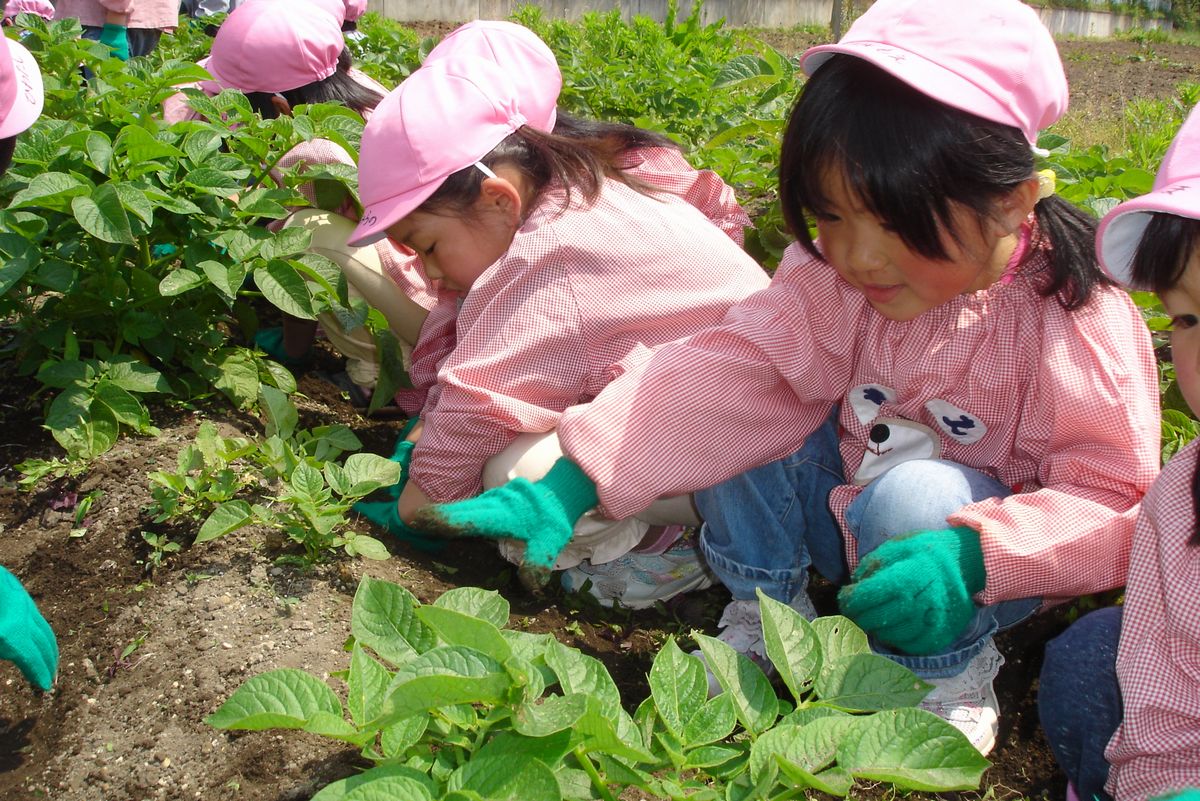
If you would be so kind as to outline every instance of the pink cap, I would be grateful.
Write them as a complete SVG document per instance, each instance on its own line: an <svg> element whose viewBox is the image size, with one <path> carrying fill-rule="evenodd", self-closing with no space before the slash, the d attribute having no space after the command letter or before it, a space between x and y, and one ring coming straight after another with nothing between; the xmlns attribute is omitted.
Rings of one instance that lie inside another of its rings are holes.
<svg viewBox="0 0 1200 801"><path fill-rule="evenodd" d="M1134 256L1153 213L1167 213L1200 220L1200 106L1190 113L1173 140L1160 166L1150 193L1118 204L1103 217L1096 234L1097 252L1102 268L1113 280L1131 287L1131 269Z"/></svg>
<svg viewBox="0 0 1200 801"><path fill-rule="evenodd" d="M53 20L55 11L54 6L47 0L8 0L4 13L4 17L13 17L20 13L31 13L49 20Z"/></svg>
<svg viewBox="0 0 1200 801"><path fill-rule="evenodd" d="M336 18L340 27L346 17L347 3L342 0L305 0L324 10Z"/></svg>
<svg viewBox="0 0 1200 801"><path fill-rule="evenodd" d="M879 0L851 25L841 42L809 48L802 56L801 66L809 76L835 54L842 53L864 59L935 100L983 118L1020 129L1031 144L1036 144L1038 132L1057 120L1068 108L1068 86L1055 43L1033 9L1016 0Z"/></svg>
<svg viewBox="0 0 1200 801"><path fill-rule="evenodd" d="M363 215L349 242L353 246L367 245L384 237L386 229L412 212L434 193L449 176L481 160L503 140L528 121L519 109L516 90L497 65L484 59L463 57L454 61L428 64L415 71L379 103L364 129L361 141L358 179Z"/></svg>
<svg viewBox="0 0 1200 801"><path fill-rule="evenodd" d="M328 77L337 69L338 58L345 45L340 19L313 0L298 2L290 0L249 0L232 11L216 32L209 56L198 63L210 73L218 87L244 91L279 92L291 90Z"/></svg>
<svg viewBox="0 0 1200 801"><path fill-rule="evenodd" d="M32 55L19 43L0 35L5 46L0 46L0 138L10 138L28 129L41 113L44 101L42 78L37 64Z"/></svg>
<svg viewBox="0 0 1200 801"><path fill-rule="evenodd" d="M368 4L368 0L345 0L344 5L344 17L346 21L355 21L363 16L367 9Z"/></svg>
<svg viewBox="0 0 1200 801"><path fill-rule="evenodd" d="M506 21L478 20L463 25L448 34L429 54L424 63L429 64L456 59L464 56L486 59L498 65L517 90L522 111L528 118L530 126L548 132L553 129L556 118L556 107L563 81L555 56L548 46L532 31L521 25Z"/></svg>

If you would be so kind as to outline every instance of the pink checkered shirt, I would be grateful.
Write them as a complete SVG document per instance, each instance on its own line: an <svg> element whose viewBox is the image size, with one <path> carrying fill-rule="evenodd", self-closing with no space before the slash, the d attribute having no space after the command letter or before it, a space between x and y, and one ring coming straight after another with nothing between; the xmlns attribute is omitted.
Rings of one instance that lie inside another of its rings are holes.
<svg viewBox="0 0 1200 801"><path fill-rule="evenodd" d="M1177 454L1165 467L1143 503L1134 534L1117 661L1117 672L1123 700L1124 718L1104 753L1111 766L1107 788L1118 801L1140 801L1187 787L1200 787L1200 546L1188 545L1196 525L1196 512L1191 495L1191 483L1200 450L1199 439Z"/></svg>
<svg viewBox="0 0 1200 801"><path fill-rule="evenodd" d="M426 404L422 437L413 453L411 479L436 502L471 497L480 491L483 465L522 432L545 432L556 428L561 410L594 397L632 359L658 345L681 338L720 321L730 307L769 282L759 265L694 207L671 194L646 196L614 180L606 180L599 198L589 206L576 191L571 206L563 211L561 192L549 191L516 235L507 253L484 272L464 299L457 320L457 345L439 369L437 390Z"/></svg>
<svg viewBox="0 0 1200 801"><path fill-rule="evenodd" d="M1072 312L1038 293L1047 256L1038 252L1010 282L962 295L905 323L884 319L828 264L792 244L770 286L733 308L721 325L657 350L642 367L626 373L589 404L566 410L557 431L566 451L597 484L604 512L615 520L637 513L658 498L699 490L791 453L840 405L840 440L847 482L833 491L829 504L839 516L868 480L898 458L943 458L984 471L1015 490L1014 496L968 505L949 518L948 525L966 525L980 531L988 577L981 602L1027 597L1067 597L1123 584L1136 506L1158 471L1159 425L1157 372L1146 327L1126 293L1101 286L1084 308ZM895 435L895 452L885 440Z"/></svg>
<svg viewBox="0 0 1200 801"><path fill-rule="evenodd" d="M648 147L630 150L620 156L616 166L656 188L678 196L702 212L707 218L740 246L744 244L744 228L753 226L751 220L738 203L733 190L715 173L709 170L695 170L678 149L664 147ZM396 397L397 404L410 415L418 413L425 404L427 395L436 385L438 367L454 348L456 341L455 327L458 313L459 296L453 293L444 293L437 307L432 309L421 330L419 340L413 351L410 377L413 388L399 391Z"/></svg>
<svg viewBox="0 0 1200 801"><path fill-rule="evenodd" d="M106 15L109 11L129 15L127 27L138 29L149 29L153 28L172 30L178 25L180 6L178 0L55 0L55 19L78 18L81 25L101 27L105 24Z"/></svg>

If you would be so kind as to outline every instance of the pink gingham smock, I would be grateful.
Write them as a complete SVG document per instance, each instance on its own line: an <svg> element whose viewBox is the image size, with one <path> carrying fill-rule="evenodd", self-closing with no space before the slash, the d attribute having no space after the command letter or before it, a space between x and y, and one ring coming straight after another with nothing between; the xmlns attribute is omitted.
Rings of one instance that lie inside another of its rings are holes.
<svg viewBox="0 0 1200 801"><path fill-rule="evenodd" d="M436 503L471 497L481 491L482 466L521 433L553 431L562 410L595 396L621 368L622 363L640 352L717 323L731 306L769 282L759 265L693 206L670 194L646 196L615 180L607 179L597 200L588 206L577 190L571 194L571 205L563 210L561 190L549 190L522 225L505 255L484 271L464 299L457 320L457 344L439 370L437 390L426 404L423 433L413 452L410 479Z"/></svg>
<svg viewBox="0 0 1200 801"><path fill-rule="evenodd" d="M180 3L176 0L55 0L55 19L78 18L81 25L101 27L105 24L105 18L108 11L129 15L128 28L173 30L178 24L180 12Z"/></svg>
<svg viewBox="0 0 1200 801"><path fill-rule="evenodd" d="M794 452L839 403L840 442L847 482L833 491L829 504L844 526L843 512L862 488L850 483L863 464L875 418L913 420L933 430L941 453L926 454L977 468L1014 489L1016 495L967 505L946 522L979 530L988 574L980 603L1027 597L1069 597L1123 584L1136 506L1158 471L1159 423L1157 373L1146 327L1128 295L1112 287L1098 287L1086 307L1073 312L1038 294L1047 253L1038 251L1011 280L960 296L907 322L894 322L881 315L827 263L794 244L788 248L770 286L733 308L721 325L656 351L646 364L621 376L590 404L566 410L557 430L565 452L597 483L602 512L613 519L636 514L658 498L693 492ZM854 566L853 537L846 536L849 561ZM969 418L973 427L954 426Z"/></svg>
<svg viewBox="0 0 1200 801"><path fill-rule="evenodd" d="M753 225L750 219L737 201L733 189L713 171L695 169L678 149L667 147L645 147L632 149L620 155L616 163L619 168L659 190L675 195L696 208L741 247L744 243L744 229ZM419 340L413 351L410 378L413 388L399 391L396 398L398 405L410 415L418 413L425 403L427 394L436 383L438 367L455 346L455 323L457 318L459 296L453 293L444 293L442 301L431 311L422 328Z"/></svg>
<svg viewBox="0 0 1200 801"><path fill-rule="evenodd" d="M1123 702L1123 720L1104 753L1111 766L1107 788L1118 801L1140 801L1186 787L1200 786L1200 547L1187 544L1195 530L1196 512L1191 495L1191 483L1200 450L1200 439L1179 452L1165 467L1142 504L1134 535L1116 666Z"/></svg>
<svg viewBox="0 0 1200 801"><path fill-rule="evenodd" d="M432 309L437 303L436 291L424 275L415 256L399 249L385 238L373 245L386 275L412 300L426 310ZM282 171L304 164L313 166L339 164L357 167L354 157L338 144L326 139L315 139L296 145L281 158L271 176L282 186ZM164 120L167 124L201 117L187 105L187 96L180 92L164 100ZM353 68L347 73L358 83L385 96L388 90L365 73ZM300 185L299 190L315 208L315 189L310 183ZM357 219L357 211L352 204L348 203L336 212L353 219ZM199 88L206 92L216 88L214 83L190 84L188 88ZM363 115L366 120L370 117L369 109Z"/></svg>

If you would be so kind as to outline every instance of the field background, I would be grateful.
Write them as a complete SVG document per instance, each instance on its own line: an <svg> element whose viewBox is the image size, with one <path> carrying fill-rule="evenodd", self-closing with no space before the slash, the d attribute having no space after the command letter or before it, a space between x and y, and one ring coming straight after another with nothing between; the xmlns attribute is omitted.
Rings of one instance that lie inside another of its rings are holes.
<svg viewBox="0 0 1200 801"><path fill-rule="evenodd" d="M214 421L225 436L256 434L262 422L217 400L152 407L157 437L124 437L77 478L41 481L31 493L17 489L15 465L28 458L52 458L62 451L40 424L45 396L36 380L11 376L0 385L0 562L21 577L57 633L62 657L57 689L35 695L9 663L0 663L0 799L140 801L144 799L260 799L298 801L362 766L353 750L300 732L223 733L202 721L248 677L275 667L298 667L323 675L346 668L350 602L363 574L402 584L426 603L453 586L472 585L500 590L513 604L513 628L551 633L605 662L630 704L646 695L646 671L666 636L697 628L711 633L727 595L718 587L645 612L606 612L564 597L535 602L521 591L511 571L485 543L460 542L432 555L391 541L392 558L384 563L339 559L308 569L276 563L277 545L252 528L200 547L187 547L195 532L184 527L152 527L184 547L156 568L141 533L149 526L147 471L168 468L205 420ZM1200 81L1200 50L1187 44L1129 40L1060 42L1072 89L1072 113L1055 129L1081 148L1099 143L1117 147L1131 122L1122 111L1130 99L1173 101L1179 83ZM1001 738L982 791L963 798L1062 798L1065 790L1038 730L1035 707L1036 679L1043 642L1062 628L1078 607L1050 614L999 641L1008 663L998 678L1002 710ZM309 374L301 377L297 402L303 426L341 421L356 431L367 451L388 454L402 422L363 418L333 387ZM791 56L824 39L820 32L745 32ZM414 25L419 36L440 37L451 25ZM318 355L317 369L337 370L338 359L327 350ZM818 607L832 613L832 593L818 587ZM78 504L88 496L94 500L81 519Z"/></svg>

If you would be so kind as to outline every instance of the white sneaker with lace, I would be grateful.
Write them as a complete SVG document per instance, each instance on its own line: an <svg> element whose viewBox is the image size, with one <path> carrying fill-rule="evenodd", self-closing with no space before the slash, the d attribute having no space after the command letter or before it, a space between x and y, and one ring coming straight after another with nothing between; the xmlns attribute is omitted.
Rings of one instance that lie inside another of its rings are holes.
<svg viewBox="0 0 1200 801"><path fill-rule="evenodd" d="M722 629L717 638L753 661L770 677L776 672L766 654L759 603L757 599L743 600L734 599L727 604L717 626ZM813 621L818 615L806 590L802 591L788 604L807 620ZM716 677L706 669L710 698L718 694L723 690ZM691 652L703 660L702 651Z"/></svg>
<svg viewBox="0 0 1200 801"><path fill-rule="evenodd" d="M952 677L924 680L935 686L918 706L939 716L963 732L979 752L985 756L995 747L998 730L998 700L992 683L1005 660L990 638L982 650L968 662L963 672Z"/></svg>
<svg viewBox="0 0 1200 801"><path fill-rule="evenodd" d="M704 560L694 539L681 539L660 554L630 552L607 563L593 564L587 559L563 572L560 579L563 588L569 592L578 592L586 585L590 594L603 606L613 606L615 601L630 609L643 609L651 607L660 601L666 601L682 593L711 587L715 579Z"/></svg>

